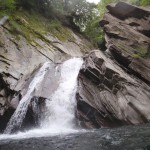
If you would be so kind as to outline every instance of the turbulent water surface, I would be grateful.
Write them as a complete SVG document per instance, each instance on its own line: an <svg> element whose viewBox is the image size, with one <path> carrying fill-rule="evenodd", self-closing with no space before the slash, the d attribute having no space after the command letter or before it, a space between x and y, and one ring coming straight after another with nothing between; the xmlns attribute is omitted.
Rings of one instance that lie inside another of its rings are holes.
<svg viewBox="0 0 150 150"><path fill-rule="evenodd" d="M13 138L11 139L6 139L0 140L0 150L28 150L26 149L35 150L150 150L150 128L149 124L144 126L132 126L113 129L101 129L97 130L80 132L66 135L60 134L62 135L43 137L25 138L21 139L18 136L18 139Z"/></svg>
<svg viewBox="0 0 150 150"><path fill-rule="evenodd" d="M150 150L150 128L149 124L142 126L131 126L119 128L110 129L88 130L80 129L76 127L75 118L75 113L76 101L75 96L77 88L77 79L78 73L83 62L81 58L74 58L67 61L60 65L60 70L56 66L55 75L60 71L61 74L60 83L56 90L49 98L46 102L46 112L42 115L44 116L41 122L41 127L24 132L20 132L11 135L7 134L0 135L0 150L28 150L26 149L35 150L117 150ZM42 80L45 74L45 69L48 69L49 64L45 63L41 68L31 83L27 92L23 99L21 101L18 107L16 112L20 112L22 109L22 104L29 104L31 97L30 95ZM11 130L13 126L17 120L18 116L24 117L24 110L23 113L15 113L10 121L11 128L7 128ZM20 126L20 120L19 123Z"/></svg>

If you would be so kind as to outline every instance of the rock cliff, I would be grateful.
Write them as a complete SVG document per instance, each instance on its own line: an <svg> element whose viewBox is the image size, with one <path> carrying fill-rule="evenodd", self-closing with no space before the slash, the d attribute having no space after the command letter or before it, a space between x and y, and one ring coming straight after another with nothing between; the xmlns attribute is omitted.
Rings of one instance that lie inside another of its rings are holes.
<svg viewBox="0 0 150 150"><path fill-rule="evenodd" d="M92 52L84 58L85 63L84 63L79 75L77 99L77 116L81 121L81 125L87 127L91 128L108 127L113 127L121 125L147 123L150 119L150 112L149 108L150 102L150 87L142 81L135 77L127 73L112 60L109 58L107 58L101 51L97 50Z"/></svg>
<svg viewBox="0 0 150 150"><path fill-rule="evenodd" d="M105 35L106 44L108 53L110 52L113 57L122 65L144 81L148 84L150 83L150 73L149 75L150 69L150 10L134 6L121 2L114 6L107 6L107 8L109 12L105 14L103 19L104 20L100 21L100 26L104 29Z"/></svg>
<svg viewBox="0 0 150 150"><path fill-rule="evenodd" d="M44 62L50 62L49 70L46 70L43 80L42 80L38 89L32 89L31 100L24 122L22 126L27 127L32 125L36 125L44 106L44 101L54 92L58 85L61 76L54 73L56 69L63 61L72 57L83 57L84 63L80 71L78 78L78 90L76 95L77 103L76 116L79 121L81 126L88 128L113 127L122 125L146 123L150 120L150 45L150 10L134 6L121 2L120 2L114 6L107 6L108 12L104 16L103 20L98 24L103 28L105 35L105 43L107 48L105 51L97 50L91 51L92 47L91 43L78 33L76 33L67 27L63 27L63 32L68 35L64 38L57 25L57 31L52 33L48 32L43 34L35 29L31 28L26 16L15 16L13 21L6 16L0 19L0 92L0 133L4 130L10 118L17 107L20 100L24 96L41 67ZM36 104L39 108L38 109L34 108Z"/></svg>
<svg viewBox="0 0 150 150"><path fill-rule="evenodd" d="M0 125L0 131L4 130L8 121L16 108L20 99L24 96L24 91L28 89L29 84L34 76L35 72L37 71L41 64L48 61L52 63L51 72L55 68L55 64L58 64L67 59L71 57L81 57L84 53L89 51L92 46L83 36L78 33L75 33L70 29L64 26L64 31L69 33L68 37L62 40L58 38L50 32L48 32L44 35L37 32L37 31L30 28L30 24L26 20L26 16L15 16L15 22L11 20L8 16L4 16L4 17L0 19L0 79ZM47 92L46 90L40 94L37 90L32 97L37 97L35 96L46 98ZM22 31L25 27L25 32L29 32L31 38L32 36L32 40L28 39ZM45 79L50 79L53 73L49 73ZM46 89L46 81L44 81L43 85ZM13 32L15 27L15 33ZM23 28L19 28L19 26ZM28 117L32 119L34 118Z"/></svg>
<svg viewBox="0 0 150 150"><path fill-rule="evenodd" d="M115 127L120 125L135 124L147 123L150 119L150 113L149 109L150 103L150 46L150 10L134 6L121 2L120 2L114 6L107 6L108 12L104 16L103 21L100 21L100 25L103 29L105 33L105 37L106 45L107 49L103 52L97 50L92 52L84 58L85 63L80 71L79 76L79 80L78 82L79 86L77 96L77 110L76 114L80 121L81 125L88 128L111 127Z"/></svg>

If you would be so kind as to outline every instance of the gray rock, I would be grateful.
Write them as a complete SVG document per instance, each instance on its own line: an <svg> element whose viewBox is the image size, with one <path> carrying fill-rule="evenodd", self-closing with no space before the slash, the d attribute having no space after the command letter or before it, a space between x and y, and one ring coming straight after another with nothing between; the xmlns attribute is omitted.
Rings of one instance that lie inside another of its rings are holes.
<svg viewBox="0 0 150 150"><path fill-rule="evenodd" d="M0 25L4 25L5 23L9 18L8 16L5 16L1 18L0 21Z"/></svg>
<svg viewBox="0 0 150 150"><path fill-rule="evenodd" d="M114 127L127 124L136 124L145 123L149 122L150 118L150 87L140 80L128 74L122 69L114 61L106 57L100 50L95 50L85 57L83 66L79 73L78 82L77 105L77 117L80 121L81 125L88 128L110 127Z"/></svg>
<svg viewBox="0 0 150 150"><path fill-rule="evenodd" d="M16 108L21 98L24 94L28 87L28 86L34 75L34 74L41 64L48 61L53 63L53 67L51 68L51 72L47 73L43 82L43 88L39 89L34 93L33 97L37 97L46 98L48 97L49 92L53 92L54 88L56 88L57 84L57 79L52 80L55 67L55 64L60 63L72 57L78 57L82 56L86 52L91 50L87 47L92 45L85 38L78 34L77 34L70 30L70 32L74 38L73 42L68 40L64 42L59 40L55 37L50 34L52 33L47 33L47 35L43 35L44 39L38 35L39 38L35 38L31 41L28 41L22 34L18 33L17 38L12 32L9 23L9 19L6 23L6 17L0 20L0 67L0 122L0 126L1 126L0 130L3 130L10 117ZM51 89L47 88L47 84L46 80L50 80L52 85ZM24 23L28 23L22 17L21 20Z"/></svg>
<svg viewBox="0 0 150 150"><path fill-rule="evenodd" d="M150 14L150 9L146 9L127 4L123 2L119 2L116 6L107 6L108 11L109 12L104 15L104 17L102 21L100 21L100 26L104 29L105 35L106 45L108 49L111 53L114 58L115 59L124 67L148 84L150 84L150 73L149 75L150 69L150 20L149 22Z"/></svg>

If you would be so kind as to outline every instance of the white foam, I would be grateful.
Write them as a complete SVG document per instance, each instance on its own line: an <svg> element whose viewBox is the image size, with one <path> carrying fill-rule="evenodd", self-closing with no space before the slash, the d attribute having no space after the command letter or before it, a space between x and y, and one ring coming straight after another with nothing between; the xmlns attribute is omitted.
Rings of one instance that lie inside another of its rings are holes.
<svg viewBox="0 0 150 150"><path fill-rule="evenodd" d="M76 101L75 96L77 88L77 77L81 66L83 62L84 61L80 58L73 58L69 60L68 60L61 65L61 79L59 87L49 99L51 99L46 102L46 110L45 117L41 122L41 127L38 129L34 129L24 132L18 132L17 134L9 135L2 135L0 136L0 140L3 139L13 139L35 137L51 136L58 135L64 135L70 133L77 133L78 131L75 127L74 123L75 117L75 113ZM29 90L33 91L35 86L37 85L37 81L35 85L33 81ZM38 79L38 83L42 79L44 74L41 73L40 79ZM58 69L55 70L58 71Z"/></svg>
<svg viewBox="0 0 150 150"><path fill-rule="evenodd" d="M58 88L55 92L49 99L50 99L46 104L47 110L45 116L46 116L44 121L42 121L41 126L41 127L45 129L46 128L52 132L64 130L73 129L74 125L75 113L76 102L75 95L77 87L77 77L81 66L83 62L82 59L78 58L73 58L63 63L61 67L61 79L60 84Z"/></svg>
<svg viewBox="0 0 150 150"><path fill-rule="evenodd" d="M32 97L32 91L33 93L35 89L39 87L41 82L44 78L44 76L47 70L50 66L50 64L51 63L47 62L45 63L44 63L42 67L39 70L31 82L26 93L20 101L20 102L15 112L11 118L9 122L5 131L5 133L10 133L12 129L16 126L20 126L22 124L22 120L24 119L28 106Z"/></svg>

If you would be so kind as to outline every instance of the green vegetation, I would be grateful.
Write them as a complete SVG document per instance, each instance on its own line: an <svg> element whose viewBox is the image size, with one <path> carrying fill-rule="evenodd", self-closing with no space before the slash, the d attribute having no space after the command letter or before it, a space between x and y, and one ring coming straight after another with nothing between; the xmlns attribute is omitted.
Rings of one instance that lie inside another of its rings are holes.
<svg viewBox="0 0 150 150"><path fill-rule="evenodd" d="M12 16L11 14L8 22L9 26L9 30L19 39L19 35L21 35L27 39L30 43L32 42L34 38L39 38L46 42L49 42L45 36L48 33L50 33L55 37L62 41L72 40L73 42L74 38L71 33L71 31L67 28L62 26L61 22L56 19L48 19L42 16L40 13L32 11L30 12L23 10L19 11L15 11Z"/></svg>
<svg viewBox="0 0 150 150"><path fill-rule="evenodd" d="M60 22L57 20L52 20L48 23L47 27L47 31L51 32L53 35L54 36L56 36L59 40L64 41L68 40L73 41L74 41L74 37L72 35L70 30L63 27L61 23L62 22Z"/></svg>
<svg viewBox="0 0 150 150"><path fill-rule="evenodd" d="M95 17L95 18L88 22L88 23L85 30L84 29L84 34L89 38L96 48L104 39L104 36L103 31L99 26L99 17Z"/></svg>
<svg viewBox="0 0 150 150"><path fill-rule="evenodd" d="M0 0L0 17L4 16L5 14L9 14L8 15L12 13L15 9L15 1L13 0Z"/></svg>
<svg viewBox="0 0 150 150"><path fill-rule="evenodd" d="M15 0L0 0L0 10L6 10L13 11L15 8Z"/></svg>
<svg viewBox="0 0 150 150"><path fill-rule="evenodd" d="M104 40L103 32L101 28L99 26L99 19L100 21L103 17L103 16L107 11L106 6L109 4L116 3L120 1L123 1L131 4L144 6L148 6L150 5L150 1L148 0L101 0L95 8L96 9L97 9L99 13L95 14L93 12L92 17L92 19L90 19L86 26L85 30L84 32L87 37L96 45L100 43ZM142 55L144 54L139 54Z"/></svg>
<svg viewBox="0 0 150 150"><path fill-rule="evenodd" d="M68 19L71 23L72 26L76 27L76 29L80 29L80 31L84 33L84 35L88 37L93 43L96 46L104 40L103 32L99 25L99 21L103 16L106 11L107 11L105 6L111 3L116 3L121 0L101 0L97 5L86 2L86 0L0 0L0 17L5 15L9 15L10 17L9 23L12 31L17 36L19 32L30 41L32 38L32 36L40 36L44 38L44 35L49 32L54 35L59 39L64 41L68 39L73 40L69 29L63 27L62 24ZM122 0L133 4L145 6L150 5L150 1L146 0ZM66 19L60 19L64 17Z"/></svg>
<svg viewBox="0 0 150 150"><path fill-rule="evenodd" d="M63 21L66 21L68 16L70 22L75 24L74 25L74 26L78 26L77 29L80 28L80 29L85 28L88 19L90 19L90 13L92 9L90 9L94 6L89 3L88 3L84 0L64 0L66 1L58 0L0 0L0 17L2 17L9 14L10 18L9 22L11 29L12 33L16 34L17 35L19 33L26 37L29 41L31 39L31 35L30 33L35 36L43 35L48 32L50 32L54 35L59 39L64 41L68 39L70 40L74 40L69 29L63 27L62 25ZM64 18L64 20L62 19L60 18Z"/></svg>
<svg viewBox="0 0 150 150"><path fill-rule="evenodd" d="M143 6L149 6L150 5L150 1L148 0L140 0L140 5Z"/></svg>
<svg viewBox="0 0 150 150"><path fill-rule="evenodd" d="M146 45L141 45L139 48L138 46L137 53L136 55L135 53L133 57L137 58L142 57L146 57L148 53L148 46Z"/></svg>

